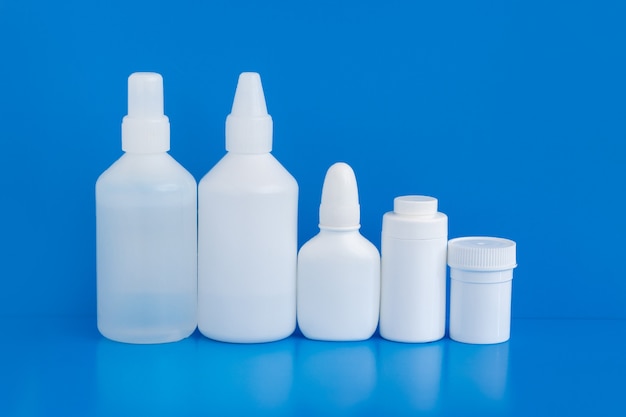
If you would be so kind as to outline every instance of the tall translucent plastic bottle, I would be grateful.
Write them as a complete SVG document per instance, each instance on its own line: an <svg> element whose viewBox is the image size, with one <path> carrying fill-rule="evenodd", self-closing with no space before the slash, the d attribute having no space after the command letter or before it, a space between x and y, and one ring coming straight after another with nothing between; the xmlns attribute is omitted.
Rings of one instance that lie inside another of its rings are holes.
<svg viewBox="0 0 626 417"><path fill-rule="evenodd" d="M187 337L195 330L197 321L197 207L195 179L168 154L170 139L169 121L163 111L163 78L157 73L133 73L128 80L128 114L122 122L122 148L125 154L101 175L96 184L97 250L97 318L99 331L109 339L130 343L160 343L176 341Z"/></svg>
<svg viewBox="0 0 626 417"><path fill-rule="evenodd" d="M198 274L199 330L206 336L219 341L246 343L274 341L287 337L295 330L296 316L297 207L298 199L298 186L295 180L271 154L273 121L267 111L260 76L256 73L242 73L239 78L231 113L226 119L226 155L204 176L199 185Z"/></svg>
<svg viewBox="0 0 626 417"><path fill-rule="evenodd" d="M299 328L307 338L330 341L354 341L369 339L377 327L379 315L380 275L380 255L376 247L360 234L360 209L356 179L352 168L344 163L336 163L329 168L324 183L320 208L319 233L300 248L298 259L298 293L297 316Z"/></svg>

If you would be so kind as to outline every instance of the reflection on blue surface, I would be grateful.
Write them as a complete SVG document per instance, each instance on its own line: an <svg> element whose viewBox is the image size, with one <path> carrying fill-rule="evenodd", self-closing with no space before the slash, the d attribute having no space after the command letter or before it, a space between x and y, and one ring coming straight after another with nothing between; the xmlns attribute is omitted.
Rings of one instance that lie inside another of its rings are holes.
<svg viewBox="0 0 626 417"><path fill-rule="evenodd" d="M473 345L450 342L446 353L446 363L447 375L446 380L449 385L449 391L447 397L455 400L449 402L449 407L452 411L460 413L467 409L480 410L481 414L501 413L511 408L507 387L508 383L509 342L492 345Z"/></svg>
<svg viewBox="0 0 626 417"><path fill-rule="evenodd" d="M192 358L196 357L194 340L186 340L180 343L153 345L132 345L119 343L100 338L97 344L96 366L97 388L97 410L100 415L174 415L185 411L186 407L193 407L194 393L190 381L194 380L195 368Z"/></svg>
<svg viewBox="0 0 626 417"><path fill-rule="evenodd" d="M379 339L380 357L378 366L381 374L381 385L385 385L381 393L382 406L395 412L402 410L410 410L426 412L431 411L437 411L440 407L442 368L445 342L441 341L433 343L421 344L411 344L397 343Z"/></svg>
<svg viewBox="0 0 626 417"><path fill-rule="evenodd" d="M367 341L338 343L307 340L299 332L283 341L261 344L231 344L212 341L197 333L178 343L155 345L129 345L110 341L97 334L87 320L83 327L67 328L60 322L47 328L46 333L30 334L27 326L15 326L7 331L13 336L1 340L5 356L0 356L0 415L39 415L50 410L61 415L177 415L446 415L490 415L516 413L527 403L514 403L515 398L524 398L527 391L550 398L543 392L535 392L536 370L531 369L539 350L529 337L497 345L472 345L457 343L447 339L427 344L408 344L391 342L376 336ZM553 353L562 351L555 336ZM520 332L531 333L535 328L527 326ZM566 369L561 366L547 375ZM544 365L560 361L544 360ZM526 352L535 352L531 359Z"/></svg>
<svg viewBox="0 0 626 417"><path fill-rule="evenodd" d="M290 414L290 397L292 392L294 360L294 339L290 338L277 342L251 345L222 343L199 337L197 341L195 387L197 391L197 402L205 405L205 411L213 411L219 414L237 415L262 414L283 415Z"/></svg>
<svg viewBox="0 0 626 417"><path fill-rule="evenodd" d="M487 413L507 411L508 343L484 346L460 344L447 340L424 344L407 344L390 342L376 337L367 341L339 343L307 340L298 334L279 342L247 345L216 342L197 335L178 343L159 345L127 345L100 338L97 343L97 410L102 415L139 414L164 415L178 415L193 414L197 409L228 415L264 414L279 415L310 415L387 413L400 414L407 412L424 414L459 413L472 409Z"/></svg>
<svg viewBox="0 0 626 417"><path fill-rule="evenodd" d="M61 319L0 319L0 416L73 415L103 416L294 415L452 415L610 415L623 416L622 392L626 363L626 321L578 321L516 320L514 339L504 344L482 346L457 343L448 339L426 344L405 344L386 341L377 336L367 341L348 343L317 342L305 339L299 334L279 342L250 345L227 344L209 340L196 333L182 342L159 345L130 345L107 341L96 332L94 319L67 320Z"/></svg>
<svg viewBox="0 0 626 417"><path fill-rule="evenodd" d="M99 412L103 415L135 414L164 415L189 415L201 405L203 410L233 415L242 415L252 412L258 414L268 410L273 414L289 414L290 398L293 379L294 339L290 338L274 343L245 345L216 342L197 335L177 343L158 345L128 345L101 339L98 344L97 364Z"/></svg>
<svg viewBox="0 0 626 417"><path fill-rule="evenodd" d="M376 386L377 377L376 362L376 344L374 340L359 342L324 342L308 340L299 336L296 351L296 373L299 387L296 399L299 410L306 411L318 415L326 415L334 413L343 414L347 411L355 412L367 410Z"/></svg>

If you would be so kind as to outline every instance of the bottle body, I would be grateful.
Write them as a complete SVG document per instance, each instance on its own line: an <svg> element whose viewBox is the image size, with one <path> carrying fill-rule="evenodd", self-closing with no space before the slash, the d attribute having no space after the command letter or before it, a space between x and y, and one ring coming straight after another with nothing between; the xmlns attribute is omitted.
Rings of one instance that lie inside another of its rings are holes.
<svg viewBox="0 0 626 417"><path fill-rule="evenodd" d="M241 154L229 152L200 182L198 192L199 203L198 256L198 292L199 304L198 327L205 336L220 341L245 343L264 342L282 339L290 335L295 328L296 314L297 205L298 189L296 181L270 153L256 154Z"/></svg>
<svg viewBox="0 0 626 417"><path fill-rule="evenodd" d="M414 343L434 341L442 338L445 333L446 303L446 252L447 238L424 240L406 240L394 238L383 234L381 244L382 258L382 287L380 327L381 336L389 340Z"/></svg>
<svg viewBox="0 0 626 417"><path fill-rule="evenodd" d="M194 178L166 152L142 154L126 153L99 177L96 185L97 245L97 310L99 331L109 339L130 343L160 343L176 341L189 336L196 328L197 296L197 247L196 184Z"/></svg>
<svg viewBox="0 0 626 417"><path fill-rule="evenodd" d="M402 196L394 199L394 211L384 214L381 245L382 259L380 330L381 336L389 340L414 343L429 342L441 339L445 334L446 304L447 219L447 215L437 212L437 199L426 196Z"/></svg>
<svg viewBox="0 0 626 417"><path fill-rule="evenodd" d="M451 340L473 344L492 344L506 342L510 337L512 277L512 270L506 271L485 272L479 271L467 271L451 269L450 308L450 323L449 332Z"/></svg>
<svg viewBox="0 0 626 417"><path fill-rule="evenodd" d="M298 325L303 334L310 339L333 341L352 341L365 340L371 337L377 327L379 314L380 280L380 256L376 247L361 235L358 230L346 231L327 230L322 229L320 233L306 243L300 250L298 257L298 300L297 309Z"/></svg>

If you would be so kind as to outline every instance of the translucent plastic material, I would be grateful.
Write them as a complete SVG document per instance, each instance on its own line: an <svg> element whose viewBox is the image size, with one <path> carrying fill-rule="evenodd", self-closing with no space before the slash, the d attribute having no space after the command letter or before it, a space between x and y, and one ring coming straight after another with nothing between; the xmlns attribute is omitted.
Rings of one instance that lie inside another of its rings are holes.
<svg viewBox="0 0 626 417"><path fill-rule="evenodd" d="M271 148L271 119L267 113L259 76L255 73L243 73L240 77L231 114L227 120L227 154L206 175L199 184L198 297L199 306L198 327L205 336L222 341L248 343L278 340L289 336L295 328L296 318L297 205L298 201L298 187L296 181L269 152Z"/></svg>
<svg viewBox="0 0 626 417"><path fill-rule="evenodd" d="M127 343L159 343L176 341L188 336L196 329L197 278L196 245L196 183L193 177L165 151L154 152L149 139L141 130L142 123L150 125L153 114L149 111L139 112L142 116L134 118L132 133L124 132L124 138L134 144L122 157L100 176L96 184L97 243L97 307L98 329L106 338ZM142 88L139 84L161 80L159 74L132 75L129 81L129 90ZM169 124L167 124L167 146L169 149Z"/></svg>
<svg viewBox="0 0 626 417"><path fill-rule="evenodd" d="M125 152L138 153L148 153L165 152L170 149L170 131L169 120L164 114L163 85L162 77L155 73L134 73L128 79L128 115L124 117L122 125L122 148Z"/></svg>
<svg viewBox="0 0 626 417"><path fill-rule="evenodd" d="M428 342L440 339L445 335L446 303L446 258L447 236L447 216L437 211L437 199L426 196L402 196L394 199L394 211L385 214L383 218L382 245L382 271L380 329L381 336L390 340L405 342Z"/></svg>
<svg viewBox="0 0 626 417"><path fill-rule="evenodd" d="M320 210L320 232L301 248L298 258L298 297L297 312L299 328L306 337L312 339L332 341L350 341L370 339L378 323L380 287L380 256L377 248L359 233L360 213L356 180L352 170L346 163L337 163L330 167L325 179Z"/></svg>

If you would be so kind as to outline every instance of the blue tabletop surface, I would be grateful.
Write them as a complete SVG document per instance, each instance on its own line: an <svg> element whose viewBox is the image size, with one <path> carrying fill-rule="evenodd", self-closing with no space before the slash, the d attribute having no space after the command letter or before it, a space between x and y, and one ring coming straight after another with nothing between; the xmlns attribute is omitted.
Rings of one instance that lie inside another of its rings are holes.
<svg viewBox="0 0 626 417"><path fill-rule="evenodd" d="M238 345L212 341L197 333L178 343L155 345L127 345L106 340L97 333L94 318L2 318L0 322L3 354L0 359L0 416L45 415L409 415L623 415L623 377L626 373L626 320L513 320L511 341L496 345L466 345L446 339L430 344L403 344L386 341L377 336L365 342L339 343L309 341L298 333L282 341L264 344Z"/></svg>

